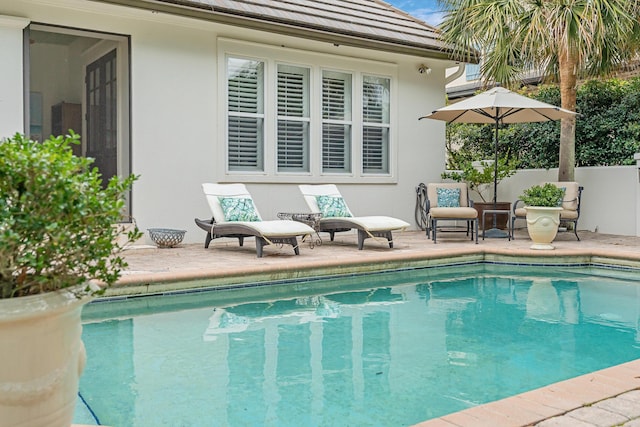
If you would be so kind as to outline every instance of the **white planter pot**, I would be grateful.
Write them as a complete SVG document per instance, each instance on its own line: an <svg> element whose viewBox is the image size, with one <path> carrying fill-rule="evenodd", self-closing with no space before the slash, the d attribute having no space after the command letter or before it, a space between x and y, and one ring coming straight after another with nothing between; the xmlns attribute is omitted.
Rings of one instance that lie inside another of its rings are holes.
<svg viewBox="0 0 640 427"><path fill-rule="evenodd" d="M73 292L65 290L38 295L0 300L0 427L69 427L72 421L77 397L79 377L84 368L86 356L81 337L82 328L80 316L83 305L89 301L89 297L77 298Z"/></svg>
<svg viewBox="0 0 640 427"><path fill-rule="evenodd" d="M562 207L547 207L527 206L525 208L527 213L526 218L528 234L534 243L530 249L555 249L551 243L557 235L558 228L560 221L559 217Z"/></svg>

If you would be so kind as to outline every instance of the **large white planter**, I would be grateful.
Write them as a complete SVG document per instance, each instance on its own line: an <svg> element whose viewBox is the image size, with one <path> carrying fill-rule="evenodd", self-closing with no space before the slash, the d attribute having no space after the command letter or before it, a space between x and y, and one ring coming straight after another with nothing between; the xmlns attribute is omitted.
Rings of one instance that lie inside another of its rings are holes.
<svg viewBox="0 0 640 427"><path fill-rule="evenodd" d="M84 346L81 340L82 327L80 318L82 306L89 301L89 297L79 298L71 291L57 291L39 295L0 300L0 427L69 427L72 421L77 397L79 377L84 368L86 357Z"/></svg>
<svg viewBox="0 0 640 427"><path fill-rule="evenodd" d="M556 237L560 220L559 216L562 209L561 207L548 207L526 206L526 218L528 234L533 242L531 249L555 249L551 243Z"/></svg>

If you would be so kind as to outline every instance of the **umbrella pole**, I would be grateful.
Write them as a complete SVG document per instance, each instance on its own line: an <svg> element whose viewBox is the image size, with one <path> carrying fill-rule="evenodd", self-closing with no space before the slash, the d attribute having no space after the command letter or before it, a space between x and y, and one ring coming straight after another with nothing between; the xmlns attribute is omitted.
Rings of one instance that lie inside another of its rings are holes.
<svg viewBox="0 0 640 427"><path fill-rule="evenodd" d="M495 150L494 169L494 196L493 194L494 209L498 208L497 207L497 191L498 159L498 134L499 120L496 115L495 124L495 147L494 152ZM495 228L495 223L494 226Z"/></svg>
<svg viewBox="0 0 640 427"><path fill-rule="evenodd" d="M494 165L494 186L493 205L493 209L497 211L497 196L498 154L498 139L499 117L499 107L496 112L495 125L495 150ZM486 237L493 238L504 238L509 236L509 233L504 232L503 230L497 229L497 215L495 212L493 215L493 228L484 232Z"/></svg>

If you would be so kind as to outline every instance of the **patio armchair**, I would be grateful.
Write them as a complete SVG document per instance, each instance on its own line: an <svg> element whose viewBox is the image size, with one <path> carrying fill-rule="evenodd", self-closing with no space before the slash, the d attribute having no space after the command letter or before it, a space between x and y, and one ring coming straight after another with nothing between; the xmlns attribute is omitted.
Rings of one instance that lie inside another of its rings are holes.
<svg viewBox="0 0 640 427"><path fill-rule="evenodd" d="M461 220L465 221L467 235L471 234L471 240L475 239L476 245L478 242L478 212L473 206L473 202L469 197L468 187L466 183L429 183L427 186L427 196L426 203L427 221L426 236L430 235L435 245L437 239L438 221L457 221Z"/></svg>
<svg viewBox="0 0 640 427"><path fill-rule="evenodd" d="M563 198L561 206L560 219L561 223L573 223L574 233L578 241L581 241L577 232L578 222L580 217L581 195L584 188L576 182L549 182L558 187L565 189L565 194ZM519 219L526 219L526 210L522 200L517 200L513 203L511 221L511 235L514 239L515 220Z"/></svg>
<svg viewBox="0 0 640 427"><path fill-rule="evenodd" d="M202 229L207 232L204 247L208 248L212 239L225 237L238 238L239 245L243 247L244 237L255 237L257 257L263 257L263 247L270 244L287 244L293 246L295 254L299 256L299 249L297 241L298 236L312 235L315 231L306 224L297 221L287 220L275 220L263 221L258 212L249 193L244 184L224 184L204 183L202 187L213 215L210 220L195 219L195 223Z"/></svg>
<svg viewBox="0 0 640 427"><path fill-rule="evenodd" d="M384 238L388 241L389 247L393 248L392 231L403 230L411 225L406 222L396 218L385 216L353 216L337 187L332 184L324 184L320 185L298 185L308 206L313 213L319 213L323 215L319 222L319 232L329 232L331 241L333 241L336 232L342 232L357 228L358 238L358 249L363 250L365 239L380 237Z"/></svg>

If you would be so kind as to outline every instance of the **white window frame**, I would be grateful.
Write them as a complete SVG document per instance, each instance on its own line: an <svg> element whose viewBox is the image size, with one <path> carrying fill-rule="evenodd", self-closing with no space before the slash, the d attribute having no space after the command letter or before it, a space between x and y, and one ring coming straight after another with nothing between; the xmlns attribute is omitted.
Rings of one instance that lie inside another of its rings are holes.
<svg viewBox="0 0 640 427"><path fill-rule="evenodd" d="M398 132L397 123L398 64L308 51L223 38L218 38L218 75L226 77L218 80L218 123L217 136L213 142L218 148L217 181L222 182L290 183L352 183L389 184L398 182L397 171L396 141ZM265 93L264 98L264 171L229 171L227 157L227 62L226 57L242 58L264 62ZM310 86L309 161L308 172L278 171L277 146L277 71L278 63L310 69L309 82ZM351 142L350 171L322 171L322 77L324 71L348 74L352 75L351 88L351 128L352 138ZM388 78L390 82L390 107L388 160L389 170L384 173L363 173L362 158L362 87L364 75Z"/></svg>

